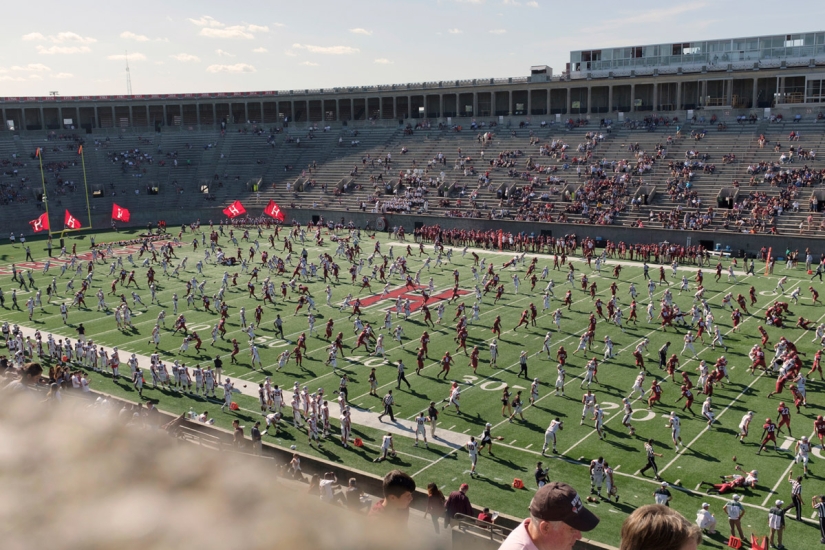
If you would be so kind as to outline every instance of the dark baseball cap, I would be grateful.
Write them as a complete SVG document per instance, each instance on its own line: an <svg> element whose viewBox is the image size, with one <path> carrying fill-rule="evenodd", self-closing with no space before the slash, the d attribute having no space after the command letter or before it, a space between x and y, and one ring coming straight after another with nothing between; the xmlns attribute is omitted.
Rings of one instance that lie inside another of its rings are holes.
<svg viewBox="0 0 825 550"><path fill-rule="evenodd" d="M552 482L540 488L534 496L529 507L530 514L534 517L547 521L560 521L580 531L590 531L598 525L600 519L583 505L582 501L573 487L562 482Z"/></svg>

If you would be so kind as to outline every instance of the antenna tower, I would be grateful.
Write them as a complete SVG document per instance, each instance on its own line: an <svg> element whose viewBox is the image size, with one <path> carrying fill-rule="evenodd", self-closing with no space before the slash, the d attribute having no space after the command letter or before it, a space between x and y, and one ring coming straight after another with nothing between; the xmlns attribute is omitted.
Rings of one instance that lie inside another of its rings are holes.
<svg viewBox="0 0 825 550"><path fill-rule="evenodd" d="M126 77L127 91L127 95L132 95L132 89L130 71L128 63L128 52L127 50L125 55L126 67Z"/></svg>

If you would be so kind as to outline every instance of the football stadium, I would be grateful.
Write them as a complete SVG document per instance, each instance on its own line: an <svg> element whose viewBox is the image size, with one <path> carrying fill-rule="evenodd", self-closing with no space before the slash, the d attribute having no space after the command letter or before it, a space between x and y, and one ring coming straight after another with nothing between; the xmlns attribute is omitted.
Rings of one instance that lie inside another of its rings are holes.
<svg viewBox="0 0 825 550"><path fill-rule="evenodd" d="M1 97L0 313L4 385L39 363L43 373L26 382L43 397L61 391L63 405L158 410L169 433L209 457L219 451L250 461L268 460L273 473L311 488L312 474L332 470L341 481L357 475L380 501L381 479L395 469L410 475L418 489L412 502L417 529L433 529L428 485L447 496L466 483L473 508L452 517L452 545L497 548L530 513L531 500L546 483L567 482L600 522L576 548L620 547L623 522L641 506L665 503L702 531L701 548L813 548L825 541L818 495L825 494L822 352L825 348L825 311L821 298L825 268L825 163L825 31L649 45L571 51L564 69L524 65L527 76L307 89L182 94Z"/></svg>

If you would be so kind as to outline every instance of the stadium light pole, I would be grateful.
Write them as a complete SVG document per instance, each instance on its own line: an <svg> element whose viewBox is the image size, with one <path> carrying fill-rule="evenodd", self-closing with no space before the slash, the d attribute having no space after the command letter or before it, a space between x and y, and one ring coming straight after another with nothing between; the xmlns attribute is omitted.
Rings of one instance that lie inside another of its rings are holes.
<svg viewBox="0 0 825 550"><path fill-rule="evenodd" d="M38 147L35 154L39 161L39 163L43 193L42 197L43 197L44 206L46 211L47 218L49 218L48 202L47 197L45 179L42 162L42 148ZM49 227L49 236L51 236L52 232L51 228ZM50 222L49 226L51 226Z"/></svg>
<svg viewBox="0 0 825 550"><path fill-rule="evenodd" d="M85 157L82 144L80 145L79 152L81 159L82 166L84 179L84 185L86 198L87 208L87 213L90 229L92 225L91 220L91 214L88 189L86 169L85 166Z"/></svg>

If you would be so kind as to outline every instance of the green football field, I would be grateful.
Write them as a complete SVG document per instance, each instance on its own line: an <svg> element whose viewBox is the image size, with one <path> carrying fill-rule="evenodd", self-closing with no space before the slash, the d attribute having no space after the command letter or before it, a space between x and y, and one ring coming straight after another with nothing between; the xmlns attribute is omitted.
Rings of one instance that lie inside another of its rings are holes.
<svg viewBox="0 0 825 550"><path fill-rule="evenodd" d="M493 425L494 457L483 451L478 463L478 477L470 478L468 452L431 441L429 448L414 447L412 438L394 436L398 456L380 464L374 462L382 435L380 424L354 425L354 435L363 438L365 447L344 449L335 437L325 442L322 449L309 448L305 434L287 425L278 437L265 436L266 441L380 475L396 467L411 473L421 487L434 480L445 492L469 482L472 503L523 518L535 488L534 469L539 460L549 467L549 478L572 483L584 496L590 491L587 463L602 455L613 467L620 500L587 504L603 520L591 539L618 545L620 524L635 507L652 502L658 482L638 472L646 463L643 441L654 438L660 475L672 485L673 506L692 520L703 501L712 505L721 533L706 539L706 545L722 548L729 535L723 506L729 497L706 494L699 483L735 473L736 464L747 470L759 470L756 489L738 489L747 511L742 524L747 534L767 535L767 510L778 497L790 504L790 484L786 480L802 468L792 463L795 440L780 434L778 453L772 447L756 456L765 417L776 419L779 400L793 401L787 388L782 395L767 398L776 375L758 373L751 377L747 354L760 337L756 326L764 325L775 344L783 334L805 353L802 373L808 373L816 349L813 332L794 327L799 316L813 320L814 327L825 318L825 309L812 304L803 265L787 270L778 262L774 275L763 275L764 266L757 262L757 276L745 277L741 264L736 270L738 283L728 282L726 271L716 283L712 267L703 268L705 295L722 330L728 350L710 350L710 338L696 343L696 351L711 366L722 353L727 357L731 383L715 386L713 409L718 420L711 429L699 414L704 396L696 394L695 417L675 403L680 389L658 369L657 349L670 340L670 353L680 353L686 328L662 330L647 321L648 293L640 264L610 257L600 273L574 257L575 286L566 283L566 270L550 271L556 297L549 310L542 312L542 294L547 281L540 280L532 291L525 271L535 255L538 275L545 266L552 266L552 256L527 254L524 262L503 269L502 264L515 256L512 252L476 251L487 264L492 263L506 290L494 305L494 293L487 293L480 304L480 320L469 324L468 348L479 345L481 361L475 374L461 351L455 353L455 303L445 306L444 324L426 328L420 311L405 320L392 317L405 333L401 344L382 328L385 310L394 306L394 300L375 301L360 317L385 336L386 360L350 349L355 343L351 311L338 308L348 293L358 296L361 276L357 285L351 284L345 257L334 258L340 266L340 283L332 283L332 305L327 307L324 284L319 278L307 283L318 308L315 335L307 339L308 352L301 368L293 360L276 373L277 357L307 330L306 307L294 315L298 292L289 291L285 303L277 293L276 306L265 305L261 327L255 330L264 372L252 370L246 335L239 325L239 307L246 307L247 322L262 299L261 284L256 284L257 301L247 294L249 275L240 272L237 286L228 286L227 339L210 346L211 327L218 321L215 313L205 312L199 298L190 310L184 298L186 280L208 280L205 291L210 297L219 291L222 276L241 269L204 263L204 277L195 271L204 247L192 250L193 234L184 233L181 247L175 250L179 259L190 258L178 278L164 276L161 267L154 265L161 305L134 306L134 329L118 330L112 312L96 312L99 287L108 294L111 282L108 263L97 263L92 288L85 296L88 309L71 308L68 325L63 325L58 307L72 298L65 291L73 269L60 276L60 265L53 262L48 274L32 269L37 286L43 288L44 307L36 309L30 322L24 304L32 293L17 293L21 311L11 309L12 275L0 275L0 286L6 296L0 319L75 339L81 321L90 339L107 346L119 346L123 373L129 352L150 355L155 347L148 343L157 315L162 308L167 312L166 329L162 331L161 356L166 362L177 358L191 367L219 354L224 358L224 376L254 389L268 375L274 383L290 390L295 381L313 391L323 386L329 399L336 434L338 410L333 394L340 378L326 365L328 342L323 338L324 325L332 317L347 346L338 366L350 375L350 405L360 410L381 411L380 399L369 395L368 371L376 366L380 395L393 388L398 404L396 418L411 419L431 401L443 401L451 383L438 378L439 360L449 350L456 359L449 377L461 384L461 414L450 408L439 415L439 431L479 436L488 421ZM228 428L235 417L248 427L260 415L256 397L237 394L238 412L220 412L222 390L213 401L163 389L144 388L143 399L157 401L159 408L179 414L191 408L208 411L220 427ZM617 281L619 306L624 309L624 329L599 319L592 352L572 354L594 308L590 294L581 290L582 273L598 285L597 298L610 299L611 272L617 261L625 265ZM635 437L621 425L621 399L629 395L637 372L631 352L644 337L650 340L645 359L649 372L645 390L653 377L660 378L664 391L661 403L649 410L633 395ZM789 548L812 547L819 542L818 526L811 520L810 497L824 490L818 440L810 466L811 476L803 483L804 524L789 520L784 543ZM453 269L458 269L467 309L474 303L471 254L454 248L451 262L435 268L436 256L430 243L425 248L432 265L421 273L422 286L433 276L437 296L453 288ZM521 389L526 403L531 381L519 377L519 353L528 351L529 378L538 377L541 385L538 401L511 423L501 413L501 388ZM599 358L598 382L591 385L597 400L605 411L606 439L600 440L589 418L580 426L582 389L579 388L587 359ZM778 297L774 292L779 278L788 275L785 300L796 286L802 288L799 304L791 303L786 328L774 328L765 323L765 309ZM813 434L813 419L820 413L818 374L808 383L808 408L791 409L794 438ZM181 335L173 336L172 293L178 296L190 330L196 329L205 343L200 354L192 344L183 358L178 353ZM696 266L681 266L675 279L665 266L674 302L685 312L692 306ZM722 298L728 292L747 296L752 284L759 302L742 316L741 331L733 333L730 312L722 309ZM109 375L90 372L92 388L138 402L140 397L127 379L113 380ZM396 258L413 244L407 267L414 274L424 264L416 243L389 242L379 235L385 255L390 244ZM560 417L565 426L558 436L558 455L541 456L545 429L553 418ZM294 242L294 260L304 246L317 266L319 253L335 254L335 246L324 230L324 247L318 247L308 235L306 243ZM565 396L555 396L556 351L561 344L568 352ZM682 419L682 439L687 447L675 452L665 417L675 409ZM417 341L425 328L431 333L429 357L420 376L415 375ZM0 269L25 260L20 244L0 246ZM502 317L497 367L489 366L492 320ZM742 445L735 436L742 414L755 411L750 434ZM412 388L396 390L394 362L403 359ZM531 301L539 310L537 325L513 329ZM150 303L145 271L135 253L138 293L146 304ZM572 309L563 308L561 330L557 330L550 313L560 307L565 291L572 290ZM696 385L698 361L689 354L680 355L681 367ZM363 234L361 258L365 260L362 275L372 274L368 258L376 241ZM638 324L629 323L630 282L638 291ZM77 254L89 252L89 234L67 237L67 248L77 244ZM137 235L137 232L102 232L94 235L98 244ZM617 357L602 363L603 337L609 334ZM260 240L260 250L283 258L282 245L269 249L268 231ZM276 313L281 313L288 342L276 337L273 325ZM240 342L239 365L229 365L230 338ZM45 241L30 242L35 261L46 260ZM57 276L58 296L46 305L45 286ZM552 331L552 360L541 351L546 331ZM372 281L372 291L361 291L362 298L381 293L384 283ZM271 275L278 290L294 269L288 265L285 275ZM391 291L404 287L404 279L396 275L389 280ZM679 294L680 279L684 274L690 280L690 291ZM658 285L653 292L658 316L658 302L668 287ZM236 248L226 236L219 242L232 256ZM526 489L513 489L513 478L524 479ZM516 295L511 277L517 273L522 280ZM119 287L132 307L131 290ZM437 298L428 302L435 321ZM651 266L651 276L658 281L658 266ZM251 244L240 240L245 255Z"/></svg>

